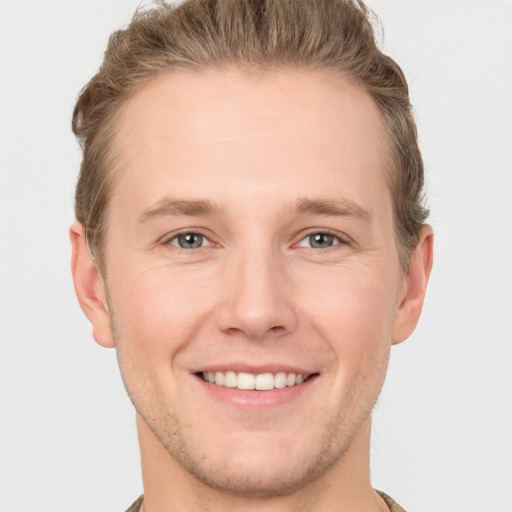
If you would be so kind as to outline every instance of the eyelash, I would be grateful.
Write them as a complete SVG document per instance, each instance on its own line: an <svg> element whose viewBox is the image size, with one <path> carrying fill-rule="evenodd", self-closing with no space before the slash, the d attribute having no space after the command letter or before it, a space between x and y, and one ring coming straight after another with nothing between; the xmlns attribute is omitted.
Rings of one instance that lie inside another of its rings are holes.
<svg viewBox="0 0 512 512"><path fill-rule="evenodd" d="M312 237L320 235L326 237L331 238L334 243L326 247L313 247L309 245L308 247L317 250L324 250L332 248L338 245L348 245L350 242L346 236L342 236L341 234L329 231L330 230L321 230L319 231L313 231L305 235L299 242L299 247L306 247L302 243L308 240L311 242Z"/></svg>
<svg viewBox="0 0 512 512"><path fill-rule="evenodd" d="M185 250L200 249L213 245L213 243L206 236L199 232L193 231L185 231L173 235L172 237L167 239L164 243L166 245L171 245L178 248ZM193 247L187 248L179 246L179 241L180 237L184 237L194 235L201 238L202 242L206 241L208 243L205 246L201 244L199 247ZM176 243L172 242L176 241Z"/></svg>
<svg viewBox="0 0 512 512"><path fill-rule="evenodd" d="M311 231L300 239L297 245L300 247L308 247L315 250L324 250L329 249L338 245L349 245L350 241L348 237L326 230L320 230L316 231ZM214 244L204 234L194 231L183 231L172 236L164 241L164 245L169 245L185 250L192 250L203 249ZM326 247L315 247L302 245L303 242L309 240L311 243L312 237L320 235L329 238L327 239L332 239L333 244ZM201 238L201 245L197 247L182 247L179 243L180 237L185 237L190 235L194 235ZM207 245L202 244L206 241Z"/></svg>

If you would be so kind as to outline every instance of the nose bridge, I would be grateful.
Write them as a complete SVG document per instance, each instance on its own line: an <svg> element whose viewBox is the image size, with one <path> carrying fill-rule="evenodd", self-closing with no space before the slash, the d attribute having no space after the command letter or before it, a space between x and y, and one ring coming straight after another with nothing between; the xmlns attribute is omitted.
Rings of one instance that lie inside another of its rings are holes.
<svg viewBox="0 0 512 512"><path fill-rule="evenodd" d="M296 321L292 300L289 293L290 285L284 264L269 242L265 244L249 244L233 252L228 259L225 270L227 287L225 297L219 308L219 325L222 330L228 332L242 332L250 339L260 339L271 334L277 335L292 331L295 327Z"/></svg>

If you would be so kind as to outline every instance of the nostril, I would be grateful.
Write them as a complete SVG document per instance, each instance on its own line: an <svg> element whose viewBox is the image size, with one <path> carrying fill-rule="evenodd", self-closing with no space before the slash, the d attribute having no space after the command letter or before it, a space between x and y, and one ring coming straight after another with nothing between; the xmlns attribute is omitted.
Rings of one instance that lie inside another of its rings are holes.
<svg viewBox="0 0 512 512"><path fill-rule="evenodd" d="M247 325L243 328L231 327L225 330L224 332L230 335L237 336L241 335L245 338L249 340L263 340L266 338L273 338L279 335L287 333L287 328L284 326L275 326L267 328L262 327L254 325Z"/></svg>

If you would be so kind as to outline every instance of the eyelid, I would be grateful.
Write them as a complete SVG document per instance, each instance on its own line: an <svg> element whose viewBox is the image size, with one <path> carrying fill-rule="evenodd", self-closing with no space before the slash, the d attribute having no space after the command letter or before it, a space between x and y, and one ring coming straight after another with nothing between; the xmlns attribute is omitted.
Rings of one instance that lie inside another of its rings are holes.
<svg viewBox="0 0 512 512"><path fill-rule="evenodd" d="M179 243L177 241L180 237L184 235L191 234L201 237L201 244L199 247L189 248L185 250L194 250L201 249L205 247L208 247L212 245L212 242L205 236L199 233L191 232L189 233L184 233L175 236L170 239L169 238L168 244L181 249L186 249L182 247L181 247ZM173 242L176 241L176 243Z"/></svg>
<svg viewBox="0 0 512 512"><path fill-rule="evenodd" d="M160 239L159 244L166 245L176 247L179 249L183 249L177 244L172 244L171 242L176 239L180 236L188 234L194 234L202 236L209 244L200 247L195 250L200 249L214 245L218 245L213 241L212 242L212 237L205 234L203 229L199 228L184 228L167 234Z"/></svg>
<svg viewBox="0 0 512 512"><path fill-rule="evenodd" d="M339 245L349 245L353 243L352 239L344 233L326 228L312 228L314 229L309 229L304 234L304 232L300 234L300 238L298 240L294 245L303 246L299 245L309 237L316 234L324 234L332 236L339 242L330 247L333 247ZM318 250L326 250L324 249L315 249Z"/></svg>

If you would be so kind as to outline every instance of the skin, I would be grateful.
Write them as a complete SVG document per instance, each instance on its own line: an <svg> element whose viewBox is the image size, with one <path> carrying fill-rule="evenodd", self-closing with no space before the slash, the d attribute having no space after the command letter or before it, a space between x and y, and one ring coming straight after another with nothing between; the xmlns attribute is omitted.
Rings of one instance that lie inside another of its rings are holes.
<svg viewBox="0 0 512 512"><path fill-rule="evenodd" d="M226 70L172 73L155 79L127 101L120 116L115 148L119 156L117 174L109 209L109 227L105 245L105 280L99 273L87 249L81 224L72 225L73 273L78 299L92 324L94 338L101 346L116 347L124 383L136 408L145 494L145 512L172 510L266 510L295 511L388 510L371 487L369 475L370 414L384 381L391 346L409 337L418 320L432 263L432 230L424 225L406 273L399 264L393 228L392 200L385 179L389 156L379 112L366 92L338 78L291 70L254 73ZM251 391L219 398L195 372L207 369L246 368L255 369L294 367L313 375L292 397L280 401L248 398ZM204 237L200 248L180 248L178 234L196 233ZM325 233L322 247L315 246L309 235Z"/></svg>

